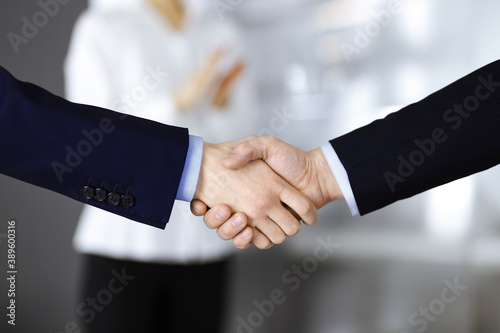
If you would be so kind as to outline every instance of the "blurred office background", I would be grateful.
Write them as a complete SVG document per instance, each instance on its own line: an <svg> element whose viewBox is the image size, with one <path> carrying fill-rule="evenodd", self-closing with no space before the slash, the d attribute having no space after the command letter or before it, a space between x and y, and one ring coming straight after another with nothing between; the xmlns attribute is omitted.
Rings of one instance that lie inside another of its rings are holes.
<svg viewBox="0 0 500 333"><path fill-rule="evenodd" d="M345 202L333 203L321 210L316 226L304 226L300 235L267 251L250 250L240 253L233 261L225 332L389 333L414 332L500 332L500 189L500 169L496 167L483 173L433 190L363 217L351 217ZM492 0L401 0L273 0L211 1L213 15L234 20L241 26L251 61L251 73L257 80L260 134L272 134L304 149L315 148L333 138L418 100L466 74L500 57L500 45L498 41L500 2ZM75 320L76 294L79 272L79 257L71 248L71 240L82 205L63 197L0 175L0 234L6 234L8 219L17 220L18 266L16 327L7 326L4 312L7 302L5 278L0 279L1 332L78 332L66 324ZM63 95L62 66L74 21L86 5L86 1L71 1L60 5L57 13L15 52L8 38L10 32L22 35L23 17L32 18L41 8L37 1L0 2L0 64L19 78L36 83L57 94ZM6 273L6 240L0 237L0 259ZM328 252L328 243L335 243L335 250ZM317 249L322 246L321 254L329 256L319 259Z"/></svg>

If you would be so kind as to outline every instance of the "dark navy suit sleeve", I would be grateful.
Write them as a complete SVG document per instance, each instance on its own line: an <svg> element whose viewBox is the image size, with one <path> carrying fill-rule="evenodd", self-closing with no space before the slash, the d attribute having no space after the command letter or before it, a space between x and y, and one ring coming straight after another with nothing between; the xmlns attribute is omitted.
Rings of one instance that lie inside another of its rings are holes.
<svg viewBox="0 0 500 333"><path fill-rule="evenodd" d="M500 163L500 61L496 61L464 77L421 101L334 140L330 142L338 155L347 172L360 213L365 214L432 188L489 168Z"/></svg>
<svg viewBox="0 0 500 333"><path fill-rule="evenodd" d="M56 96L33 84L18 81L0 66L0 173L59 193L74 199L148 225L164 228L169 218L181 177L188 148L188 129L174 127L92 106L75 104ZM86 185L90 185L90 191L81 191ZM105 192L96 190L101 187Z"/></svg>

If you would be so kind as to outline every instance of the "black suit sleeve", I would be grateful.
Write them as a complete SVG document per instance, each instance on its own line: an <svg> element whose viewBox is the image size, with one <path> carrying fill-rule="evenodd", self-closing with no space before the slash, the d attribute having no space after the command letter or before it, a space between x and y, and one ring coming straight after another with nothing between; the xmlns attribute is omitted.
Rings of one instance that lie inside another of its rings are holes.
<svg viewBox="0 0 500 333"><path fill-rule="evenodd" d="M12 77L7 71L0 67L0 173L62 194L71 198L155 227L164 228L168 221L175 198L183 169L189 142L187 129L174 127L96 107L71 103L32 84L21 82ZM87 184L91 186L82 191ZM98 187L105 191L97 191Z"/></svg>
<svg viewBox="0 0 500 333"><path fill-rule="evenodd" d="M359 210L362 215L435 187L489 168L500 163L500 61L496 61L464 77L421 101L336 139L330 142L338 155L347 172Z"/></svg>

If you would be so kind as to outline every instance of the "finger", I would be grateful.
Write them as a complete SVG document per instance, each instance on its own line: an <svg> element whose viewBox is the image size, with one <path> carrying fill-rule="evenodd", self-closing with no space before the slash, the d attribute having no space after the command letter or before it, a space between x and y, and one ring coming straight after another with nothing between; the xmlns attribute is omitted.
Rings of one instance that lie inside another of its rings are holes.
<svg viewBox="0 0 500 333"><path fill-rule="evenodd" d="M294 210L284 203L282 201L283 206L298 220L302 220L302 219Z"/></svg>
<svg viewBox="0 0 500 333"><path fill-rule="evenodd" d="M258 137L244 142L236 146L228 157L222 161L223 166L230 169L237 169L245 165L251 161L259 159L264 159L268 156L266 146L261 142Z"/></svg>
<svg viewBox="0 0 500 333"><path fill-rule="evenodd" d="M301 225L300 221L287 209L283 206L278 207L269 212L269 216L271 220L276 221L276 224L279 226L286 236L294 236L300 231Z"/></svg>
<svg viewBox="0 0 500 333"><path fill-rule="evenodd" d="M298 214L304 223L308 225L312 225L317 221L318 215L317 209L311 200L310 200L294 188L288 185L284 187L280 194L280 200L287 206L297 214Z"/></svg>
<svg viewBox="0 0 500 333"><path fill-rule="evenodd" d="M232 239L244 229L247 225L247 218L245 214L241 213L236 213L229 219L225 222L217 229L217 233L219 237L224 240L228 240Z"/></svg>
<svg viewBox="0 0 500 333"><path fill-rule="evenodd" d="M262 250L268 249L272 247L273 246L273 242L263 233L258 229L257 228L253 228L253 234L252 243L258 248Z"/></svg>
<svg viewBox="0 0 500 333"><path fill-rule="evenodd" d="M254 226L253 228L258 230L262 234L271 242L274 244L279 244L283 243L286 239L286 235L279 225L268 217L262 218L257 221L250 221L249 225ZM255 242L254 240L255 245L260 248ZM280 222L284 224L287 222ZM263 238L259 236L259 239ZM254 235L256 231L254 230Z"/></svg>
<svg viewBox="0 0 500 333"><path fill-rule="evenodd" d="M231 211L229 207L225 205L216 205L207 212L204 216L204 221L207 227L211 229L215 229L218 228L229 219L231 215Z"/></svg>
<svg viewBox="0 0 500 333"><path fill-rule="evenodd" d="M233 244L236 248L241 249L246 249L252 246L253 245L252 240L254 236L254 229L249 226L246 226L242 231L233 238Z"/></svg>
<svg viewBox="0 0 500 333"><path fill-rule="evenodd" d="M208 210L208 207L202 201L198 200L194 199L196 200L191 201L190 206L191 212L196 216L201 216L205 215Z"/></svg>
<svg viewBox="0 0 500 333"><path fill-rule="evenodd" d="M233 146L233 149L237 147L239 145L248 141L250 141L258 138L257 136L251 135L238 139L234 140L230 142Z"/></svg>

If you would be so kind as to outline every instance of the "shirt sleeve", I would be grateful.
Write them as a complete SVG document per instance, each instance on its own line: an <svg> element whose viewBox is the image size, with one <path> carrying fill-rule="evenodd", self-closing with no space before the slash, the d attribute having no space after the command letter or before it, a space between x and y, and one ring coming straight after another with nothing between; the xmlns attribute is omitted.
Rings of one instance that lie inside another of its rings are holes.
<svg viewBox="0 0 500 333"><path fill-rule="evenodd" d="M330 167L341 190L350 210L352 215L355 216L359 215L359 211L352 189L350 184L348 175L337 154L330 143L325 143L321 148L324 155Z"/></svg>
<svg viewBox="0 0 500 333"><path fill-rule="evenodd" d="M181 178L176 197L177 200L185 201L189 202L193 200L196 190L199 178L203 153L203 140L200 136L189 135L189 145L185 162Z"/></svg>

